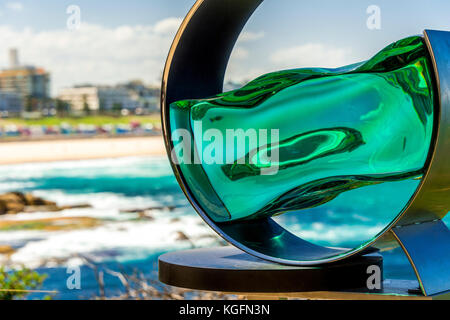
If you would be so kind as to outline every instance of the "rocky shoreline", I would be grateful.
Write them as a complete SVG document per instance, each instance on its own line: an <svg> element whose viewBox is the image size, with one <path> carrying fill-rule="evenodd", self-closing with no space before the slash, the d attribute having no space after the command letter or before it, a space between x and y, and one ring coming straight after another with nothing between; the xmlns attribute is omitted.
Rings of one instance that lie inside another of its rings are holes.
<svg viewBox="0 0 450 320"><path fill-rule="evenodd" d="M72 206L58 206L55 202L46 200L35 196L30 193L14 192L8 192L10 193L0 194L0 215L13 214L23 213L46 212L57 212L70 209L85 208L91 208L91 205L87 204L78 205Z"/></svg>

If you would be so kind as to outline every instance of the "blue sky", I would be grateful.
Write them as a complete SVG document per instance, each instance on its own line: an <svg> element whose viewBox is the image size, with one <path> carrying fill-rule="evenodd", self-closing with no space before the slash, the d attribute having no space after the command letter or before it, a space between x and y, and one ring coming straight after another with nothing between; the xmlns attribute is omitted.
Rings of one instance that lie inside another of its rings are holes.
<svg viewBox="0 0 450 320"><path fill-rule="evenodd" d="M158 84L165 58L173 36L182 18L193 4L195 0L130 0L126 1L112 0L30 0L10 1L0 0L0 67L7 67L6 50L10 47L17 47L20 51L20 58L23 63L43 66L52 72L53 94L57 93L60 88L78 83L89 82L111 84L129 79L140 78L150 83ZM399 0L318 0L310 1L288 0L266 0L251 19L245 29L246 35L238 44L230 63L227 78L239 80L254 77L265 72L292 67L315 66L333 67L366 59L391 42L410 35L420 34L425 28L450 30L450 0L411 1ZM65 8L74 4L81 8L81 29L74 31L67 30L66 23L68 16ZM381 11L381 30L369 30L366 25L368 17L366 10L369 5L377 5Z"/></svg>
<svg viewBox="0 0 450 320"><path fill-rule="evenodd" d="M65 26L66 20L66 16L65 12L67 7L74 4L79 6L82 10L83 19L91 23L95 23L111 27L123 25L151 24L168 17L177 16L182 17L192 5L194 1L184 0L73 0L33 0L9 1L1 0L0 7L5 8L7 3L17 2L23 4L23 9L19 12L9 12L5 9L1 10L5 13L2 17L2 24L10 24L20 27L31 26L37 30L50 30L59 29Z"/></svg>

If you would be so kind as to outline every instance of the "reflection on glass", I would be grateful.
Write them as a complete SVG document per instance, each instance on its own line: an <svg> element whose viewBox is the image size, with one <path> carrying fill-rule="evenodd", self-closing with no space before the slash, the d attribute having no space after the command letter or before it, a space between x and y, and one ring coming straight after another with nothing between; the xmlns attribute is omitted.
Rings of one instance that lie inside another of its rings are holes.
<svg viewBox="0 0 450 320"><path fill-rule="evenodd" d="M282 71L263 75L240 89L206 99L180 101L172 104L170 110L171 130L186 129L193 135L193 152L197 154L211 153L212 139L205 139L204 133L211 129L221 133L226 141L227 130L268 130L268 140L253 138L256 143L247 143L242 147L229 141L220 144L214 143L213 157L223 157L223 163L180 164L180 169L189 188L196 199L213 221L227 224L256 219L272 218L292 233L320 245L337 246L356 246L373 238L402 211L420 183L432 136L434 102L431 64L422 37L411 37L391 44L367 62L338 69L301 69ZM278 141L272 141L271 129L278 129ZM262 174L263 169L278 168L271 174ZM267 161L270 154L278 154L278 160Z"/></svg>

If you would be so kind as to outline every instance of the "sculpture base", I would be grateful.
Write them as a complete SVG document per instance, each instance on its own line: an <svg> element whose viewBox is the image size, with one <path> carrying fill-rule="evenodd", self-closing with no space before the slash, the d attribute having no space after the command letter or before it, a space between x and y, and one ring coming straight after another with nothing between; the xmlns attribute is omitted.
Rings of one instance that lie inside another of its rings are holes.
<svg viewBox="0 0 450 320"><path fill-rule="evenodd" d="M318 299L432 299L422 295L417 281L385 280L381 288L370 290L367 285L369 278L373 273L367 270L372 266L378 266L382 276L383 258L378 254L370 254L349 259L342 262L318 267L297 267L276 264L259 259L245 253L233 247L220 247L216 248L189 250L164 254L159 259L159 280L168 285L196 290L232 293L244 295L250 298L293 298Z"/></svg>
<svg viewBox="0 0 450 320"><path fill-rule="evenodd" d="M442 221L438 220L419 224L414 224L400 227L400 226L395 227L392 231L395 237L403 249L409 260L419 280L422 291L426 296L438 295L446 292L450 292L450 231Z"/></svg>

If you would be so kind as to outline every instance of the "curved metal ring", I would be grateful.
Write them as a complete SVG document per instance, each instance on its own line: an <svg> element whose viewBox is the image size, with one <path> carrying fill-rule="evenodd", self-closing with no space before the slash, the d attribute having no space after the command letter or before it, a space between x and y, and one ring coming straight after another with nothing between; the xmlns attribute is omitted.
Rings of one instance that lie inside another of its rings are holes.
<svg viewBox="0 0 450 320"><path fill-rule="evenodd" d="M350 251L317 246L301 239L285 230L271 219L258 222L235 224L231 228L226 225L219 225L210 219L196 198L196 190L190 189L178 165L171 162L177 180L191 204L205 221L221 236L227 241L242 250L257 257L274 262L293 265L313 265L333 262L391 244L397 238L392 231L394 227L442 219L447 214L450 200L448 184L450 180L449 162L446 157L450 150L450 73L448 69L450 53L449 39L447 45L441 44L443 35L434 31L426 31L425 37L431 53L438 81L440 100L436 105L434 135L426 166L427 172L421 184L403 212L372 241ZM175 101L194 98L205 98L222 92L225 72L234 45L246 22L263 0L198 0L182 23L170 50L163 75L161 99L161 108L163 132L169 158L173 148L169 116L169 105ZM444 33L448 40L450 33ZM263 232L265 237L260 237Z"/></svg>

